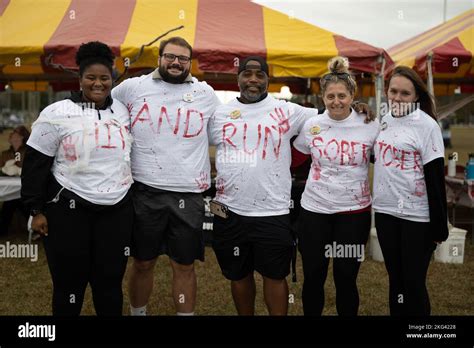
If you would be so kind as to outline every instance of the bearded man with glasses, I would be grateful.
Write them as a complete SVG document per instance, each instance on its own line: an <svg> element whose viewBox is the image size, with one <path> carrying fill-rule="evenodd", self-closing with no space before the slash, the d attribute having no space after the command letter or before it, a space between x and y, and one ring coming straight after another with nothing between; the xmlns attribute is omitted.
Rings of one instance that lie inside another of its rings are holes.
<svg viewBox="0 0 474 348"><path fill-rule="evenodd" d="M207 130L208 120L220 103L212 88L204 82L200 82L190 74L192 54L192 48L187 41L180 37L173 37L161 42L159 50L159 67L150 74L128 79L112 90L112 95L126 105L130 111L131 121L131 132L134 138L131 159L133 180L132 195L135 211L135 219L132 243L132 255L134 259L129 282L129 292L132 315L146 315L146 307L153 288L154 268L159 255L165 254L169 257L173 272L173 296L177 315L193 315L196 296L196 277L194 269L194 259L204 261L204 241L202 228L204 215L204 205L202 193L210 187L210 167Z"/></svg>

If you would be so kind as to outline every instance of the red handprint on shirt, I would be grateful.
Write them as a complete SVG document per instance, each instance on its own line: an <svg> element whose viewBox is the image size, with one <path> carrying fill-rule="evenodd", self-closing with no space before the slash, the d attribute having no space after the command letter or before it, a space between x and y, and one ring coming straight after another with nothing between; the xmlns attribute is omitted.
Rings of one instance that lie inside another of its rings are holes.
<svg viewBox="0 0 474 348"><path fill-rule="evenodd" d="M282 108L276 108L274 109L275 115L272 113L270 113L270 117L278 123L278 127L282 135L288 132L290 128L289 119L285 114ZM271 126L275 129L277 127Z"/></svg>
<svg viewBox="0 0 474 348"><path fill-rule="evenodd" d="M361 207L365 207L366 206L370 203L371 199L370 192L369 182L370 181L366 180L364 182L360 182L360 187L361 195L359 196L355 195L354 197L355 199Z"/></svg>
<svg viewBox="0 0 474 348"><path fill-rule="evenodd" d="M65 158L68 162L69 161L73 162L77 160L76 147L75 141L73 144L72 136L68 136L63 139L62 144L63 149Z"/></svg>
<svg viewBox="0 0 474 348"><path fill-rule="evenodd" d="M415 190L414 194L418 197L421 197L425 195L426 193L425 183L424 179L419 180L415 181Z"/></svg>
<svg viewBox="0 0 474 348"><path fill-rule="evenodd" d="M209 188L209 184L207 183L208 179L208 174L204 172L200 172L200 177L196 179L195 180L199 188L199 189L204 191L208 189Z"/></svg>

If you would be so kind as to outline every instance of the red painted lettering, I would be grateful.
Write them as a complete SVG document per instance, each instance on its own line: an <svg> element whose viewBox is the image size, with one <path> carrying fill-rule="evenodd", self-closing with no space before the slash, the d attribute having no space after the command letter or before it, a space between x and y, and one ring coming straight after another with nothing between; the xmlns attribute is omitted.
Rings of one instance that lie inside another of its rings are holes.
<svg viewBox="0 0 474 348"><path fill-rule="evenodd" d="M151 126L152 123L151 116L150 117L149 109L147 103L145 103L137 114L131 126L133 128L136 122L138 121L142 122L147 121L149 121ZM143 118L142 115L142 114L145 114Z"/></svg>
<svg viewBox="0 0 474 348"><path fill-rule="evenodd" d="M422 172L422 167L421 167L419 162L418 162L417 158L421 159L421 156L419 152L418 151L414 151L413 153L414 157L414 165L413 169L416 171L418 168L418 171Z"/></svg>
<svg viewBox="0 0 474 348"><path fill-rule="evenodd" d="M97 122L95 122L95 138L96 146L99 146L99 126Z"/></svg>
<svg viewBox="0 0 474 348"><path fill-rule="evenodd" d="M392 158L396 159L396 163L395 167L398 168L400 167L400 161L401 163L399 156L398 150L394 145L392 148Z"/></svg>
<svg viewBox="0 0 474 348"><path fill-rule="evenodd" d="M340 159L340 165L344 165L344 155L346 155L348 159L348 162L350 162L351 158L350 150L350 146L349 142L345 140L341 140L340 147L341 158Z"/></svg>
<svg viewBox="0 0 474 348"><path fill-rule="evenodd" d="M223 126L222 131L222 141L224 144L224 148L226 145L226 143L230 144L232 147L237 148L235 144L230 140L235 134L237 130L237 127L232 123L227 123ZM226 133L228 127L233 127L233 130L231 135L229 136L227 136L227 131Z"/></svg>
<svg viewBox="0 0 474 348"><path fill-rule="evenodd" d="M127 133L127 128L125 127L120 127L120 134L122 145L122 149L125 149L125 141L123 133L123 130L124 128Z"/></svg>
<svg viewBox="0 0 474 348"><path fill-rule="evenodd" d="M266 149L268 145L268 140L269 136L271 137L273 150L276 157L277 159L279 156L280 149L281 143L281 137L282 133L281 132L281 128L279 128L278 137L278 142L276 148L275 146L275 142L271 129L267 127L265 127L264 134L265 132L264 143L263 148L262 159L266 159Z"/></svg>
<svg viewBox="0 0 474 348"><path fill-rule="evenodd" d="M248 154L252 154L259 148L261 140L261 135L262 137L261 130L261 124L258 124L258 128L257 129L258 135L257 144L256 144L254 149L250 150L247 149L247 132L248 126L246 122L244 125L243 142L243 144L244 152Z"/></svg>
<svg viewBox="0 0 474 348"><path fill-rule="evenodd" d="M201 132L203 128L204 124L203 115L200 111L189 109L191 110L187 110L186 118L185 123L185 130L183 136L183 137L188 138L194 137L198 136ZM200 125L198 130L193 134L188 134L189 127L190 123L190 117L192 113L197 113L199 117Z"/></svg>
<svg viewBox="0 0 474 348"><path fill-rule="evenodd" d="M357 142L351 141L351 151L352 149L351 157L351 161L349 164L353 166L357 166L357 164L355 161L356 156L358 153L355 149L354 147L361 143ZM366 145L364 144L362 144L363 148L363 153L364 159L366 159L364 146Z"/></svg>
<svg viewBox="0 0 474 348"><path fill-rule="evenodd" d="M324 150L324 154L328 160L333 161L338 157L340 150L338 141L336 139L332 139L332 140L328 142ZM332 150L330 145L333 143L337 144L336 145L335 151L336 149L336 154L331 158L328 153L328 149L330 152L334 152L334 147Z"/></svg>
<svg viewBox="0 0 474 348"><path fill-rule="evenodd" d="M376 159L377 160L381 159L381 157L384 146L388 145L382 141L380 141L378 142L379 146L379 150Z"/></svg>
<svg viewBox="0 0 474 348"><path fill-rule="evenodd" d="M169 117L167 110L165 106L162 106L160 112L159 118L158 121L158 125L157 134L160 134L161 128L163 121L163 116L165 116L167 121L170 128L174 134L178 134L177 133L179 129L180 114L181 110L179 109L178 108L176 121L174 127L175 128L172 128L173 126Z"/></svg>
<svg viewBox="0 0 474 348"><path fill-rule="evenodd" d="M402 150L401 161L401 170L406 170L407 168L405 167L405 163L406 157L405 159L406 154L408 156L412 153L409 151Z"/></svg>
<svg viewBox="0 0 474 348"><path fill-rule="evenodd" d="M387 145L387 146L383 152L382 158L383 162L383 165L386 166L390 166L393 160L393 158L390 159L390 162L387 163L385 159L387 151L390 150L391 155L392 153L392 149L391 145Z"/></svg>
<svg viewBox="0 0 474 348"><path fill-rule="evenodd" d="M116 148L116 146L111 144L111 131L110 126L112 126L108 123L104 123L104 125L107 129L108 142L107 145L102 145L101 148L112 149L112 148Z"/></svg>
<svg viewBox="0 0 474 348"><path fill-rule="evenodd" d="M323 138L318 136L319 137L314 137L311 144L313 149L314 148L317 149L319 153L319 155L318 159L322 157L322 153L321 149L317 146L316 141L318 141L322 143L323 145L324 141ZM312 155L313 157L313 152Z"/></svg>

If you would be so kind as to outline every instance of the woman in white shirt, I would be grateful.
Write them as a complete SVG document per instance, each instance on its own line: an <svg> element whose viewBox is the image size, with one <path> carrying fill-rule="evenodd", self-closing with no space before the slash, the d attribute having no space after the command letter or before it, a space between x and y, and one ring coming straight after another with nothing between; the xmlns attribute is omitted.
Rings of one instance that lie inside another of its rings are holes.
<svg viewBox="0 0 474 348"><path fill-rule="evenodd" d="M323 114L309 118L293 144L297 151L311 155L312 161L311 168L301 200L301 209L298 225L298 245L302 256L304 276L303 293L303 309L305 315L321 315L324 307L324 287L330 258L333 258L333 271L336 290L336 307L339 315L358 315L359 297L356 282L360 264L364 259L364 248L369 236L371 218L370 214L371 204L368 173L370 153L378 133L378 122L365 123L363 118L350 108L356 91L356 83L349 73L347 60L341 57L336 57L329 61L330 72L320 79L321 91L326 110Z"/></svg>
<svg viewBox="0 0 474 348"><path fill-rule="evenodd" d="M426 276L430 260L437 243L446 240L448 236L446 198L444 178L444 149L442 136L434 111L434 101L420 77L410 68L401 66L396 68L390 78L387 95L391 111L381 119L381 129L375 147L374 186L374 204L376 228L390 282L389 299L391 315L429 315L431 310L426 284Z"/></svg>
<svg viewBox="0 0 474 348"><path fill-rule="evenodd" d="M130 150L131 140L128 129L130 124L128 110L124 105L110 97L114 55L108 46L99 42L90 42L80 46L76 56L76 62L79 67L79 81L81 93L72 93L71 98L51 104L42 111L32 128L32 133L27 143L22 179L22 198L32 217L32 229L42 235L53 284L53 296L52 305L53 315L80 315L86 285L90 283L97 315L122 315L122 281L128 259L133 217L133 208L128 192L132 182L130 167Z"/></svg>

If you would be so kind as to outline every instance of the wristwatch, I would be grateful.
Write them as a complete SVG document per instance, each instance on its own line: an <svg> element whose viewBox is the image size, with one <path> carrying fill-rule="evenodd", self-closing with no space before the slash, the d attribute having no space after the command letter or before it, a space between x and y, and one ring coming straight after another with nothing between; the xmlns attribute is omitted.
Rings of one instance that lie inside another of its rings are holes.
<svg viewBox="0 0 474 348"><path fill-rule="evenodd" d="M43 214L43 211L38 209L32 209L30 212L30 216L35 217L36 215Z"/></svg>

